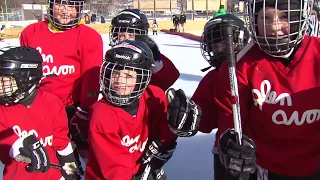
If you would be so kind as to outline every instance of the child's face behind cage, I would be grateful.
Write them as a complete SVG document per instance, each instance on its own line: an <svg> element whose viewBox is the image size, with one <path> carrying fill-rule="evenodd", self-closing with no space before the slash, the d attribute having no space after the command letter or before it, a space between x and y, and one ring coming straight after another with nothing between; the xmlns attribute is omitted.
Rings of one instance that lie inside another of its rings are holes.
<svg viewBox="0 0 320 180"><path fill-rule="evenodd" d="M260 35L260 36L271 37L277 37L277 39L280 39L289 34L289 26L288 17L286 13L272 7L265 7L265 13L263 9L263 7L258 13L257 19L258 31Z"/></svg>
<svg viewBox="0 0 320 180"><path fill-rule="evenodd" d="M115 68L111 74L111 88L119 95L129 95L133 92L136 85L137 77L137 73L133 69L129 69L117 70Z"/></svg>
<svg viewBox="0 0 320 180"><path fill-rule="evenodd" d="M54 18L58 20L61 24L67 24L73 20L77 17L77 13L79 10L79 9L78 5L74 3L68 4L64 2L61 3L59 0L57 0L54 5L53 8L54 14Z"/></svg>
<svg viewBox="0 0 320 180"><path fill-rule="evenodd" d="M10 76L0 76L0 96L11 96L17 89L18 91L18 88L15 78L14 78Z"/></svg>

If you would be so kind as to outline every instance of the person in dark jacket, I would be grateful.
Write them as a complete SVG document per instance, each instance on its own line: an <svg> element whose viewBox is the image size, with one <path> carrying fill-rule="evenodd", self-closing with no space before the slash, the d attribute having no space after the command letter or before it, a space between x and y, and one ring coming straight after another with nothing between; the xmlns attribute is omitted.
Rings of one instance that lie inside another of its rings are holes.
<svg viewBox="0 0 320 180"><path fill-rule="evenodd" d="M184 25L186 22L186 17L184 11L181 11L179 23L181 25L182 29L183 33L184 31ZM180 28L179 31L180 33Z"/></svg>

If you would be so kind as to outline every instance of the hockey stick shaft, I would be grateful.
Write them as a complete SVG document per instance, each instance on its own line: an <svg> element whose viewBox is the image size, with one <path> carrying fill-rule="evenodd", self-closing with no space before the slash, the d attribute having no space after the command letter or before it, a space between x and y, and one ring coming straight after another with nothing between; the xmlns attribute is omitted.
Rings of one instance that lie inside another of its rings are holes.
<svg viewBox="0 0 320 180"><path fill-rule="evenodd" d="M233 43L233 30L231 25L227 22L221 27L224 29L222 29L226 46L225 50L226 52L228 64L228 69L230 82L230 86L232 98L232 108L234 125L234 129L237 136L237 140L240 145L242 144L242 129L241 125L240 106L239 102L238 85L236 73L236 68L235 63L236 65Z"/></svg>
<svg viewBox="0 0 320 180"><path fill-rule="evenodd" d="M151 169L150 163L153 157L152 155L146 160L144 161L147 162L146 166L145 167L141 177L140 180L147 180L150 173Z"/></svg>

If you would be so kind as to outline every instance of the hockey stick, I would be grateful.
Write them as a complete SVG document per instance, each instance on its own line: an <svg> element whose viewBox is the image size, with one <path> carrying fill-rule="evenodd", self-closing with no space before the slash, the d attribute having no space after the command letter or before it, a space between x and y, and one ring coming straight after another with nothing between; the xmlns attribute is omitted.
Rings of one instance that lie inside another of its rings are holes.
<svg viewBox="0 0 320 180"><path fill-rule="evenodd" d="M153 155L152 155L146 160L143 161L148 163L147 164L146 167L145 167L141 177L140 180L147 180L148 177L150 173L151 169L150 163L153 157Z"/></svg>
<svg viewBox="0 0 320 180"><path fill-rule="evenodd" d="M227 57L228 65L228 69L230 82L230 86L232 98L232 108L234 124L234 127L238 142L241 146L242 142L242 129L241 125L240 106L239 101L238 86L235 63L236 63L235 59L235 55L233 45L233 31L232 27L228 21L224 21L221 26L222 28L222 32L224 37L225 45L226 43L225 52Z"/></svg>
<svg viewBox="0 0 320 180"><path fill-rule="evenodd" d="M27 163L29 164L31 163L31 159L27 157L23 156L19 154L19 156L18 154L15 158L16 161L21 162ZM57 168L55 169L65 170L62 165L61 165L50 163L50 167ZM78 168L76 171L77 174L81 176L82 174Z"/></svg>

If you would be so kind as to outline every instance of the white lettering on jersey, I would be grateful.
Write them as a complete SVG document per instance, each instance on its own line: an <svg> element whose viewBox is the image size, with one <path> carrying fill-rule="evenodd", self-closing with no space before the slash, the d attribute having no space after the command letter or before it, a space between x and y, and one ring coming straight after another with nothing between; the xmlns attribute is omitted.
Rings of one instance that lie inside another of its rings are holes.
<svg viewBox="0 0 320 180"><path fill-rule="evenodd" d="M44 76L54 74L58 75L56 76L62 75L66 75L75 73L75 69L74 65L70 65L52 66L51 69L49 65L43 65L43 74ZM54 59L52 55L51 54L45 55L47 54L42 53L42 48L40 47L35 48L38 50L42 57L44 63L54 64Z"/></svg>
<svg viewBox="0 0 320 180"><path fill-rule="evenodd" d="M123 137L121 141L121 144L126 147L130 147L129 150L130 153L132 153L137 150L140 150L138 151L143 152L147 143L148 139L148 138L143 142L139 141L140 135L139 135L134 138L132 138L128 135L127 135Z"/></svg>
<svg viewBox="0 0 320 180"><path fill-rule="evenodd" d="M12 128L16 135L17 135L21 138L22 136L23 138L28 136L31 135L35 135L33 136L37 137L39 136L36 130L33 129L29 131L24 130L20 130L22 129L17 125L14 125ZM52 146L53 139L53 135L52 135L45 137L43 141L43 138L40 138L40 143L44 146Z"/></svg>
<svg viewBox="0 0 320 180"><path fill-rule="evenodd" d="M283 110L278 110L272 114L272 121L276 124L280 125L282 124L287 125L291 125L293 122L298 126L302 125L305 122L309 124L310 124L320 119L320 109L315 109L311 110L308 110L303 113L300 120L299 115L300 114L296 111L293 112L289 119L288 118L286 114ZM279 117L281 118L278 118Z"/></svg>
<svg viewBox="0 0 320 180"><path fill-rule="evenodd" d="M271 84L268 80L264 80L263 82L262 80L260 87L260 91L257 89L252 89L253 98L254 102L254 105L259 105L259 109L262 110L263 103L273 104L277 104L280 100L280 105L283 106L285 105L285 99L287 103L287 106L292 106L292 100L289 94L287 93L281 93L277 98L277 94L275 91L271 91Z"/></svg>
<svg viewBox="0 0 320 180"><path fill-rule="evenodd" d="M276 91L271 91L271 84L268 80L264 80L263 82L262 80L260 87L260 91L257 89L252 89L252 92L254 101L254 105L259 106L259 108L262 112L262 109L263 103L273 104L277 104L280 100L280 105L283 106L285 105L285 102L287 102L287 106L292 106L292 101L291 96L287 93L281 93L278 97ZM299 112L298 111L294 111L288 119L286 112L282 110L278 110L274 112L272 116L272 120L275 124L280 125L292 125L293 123L298 126L299 126L303 125L306 121L306 123L310 124L320 119L320 109L313 109L309 110L306 110L303 114L299 116Z"/></svg>

